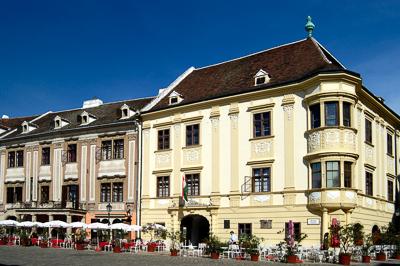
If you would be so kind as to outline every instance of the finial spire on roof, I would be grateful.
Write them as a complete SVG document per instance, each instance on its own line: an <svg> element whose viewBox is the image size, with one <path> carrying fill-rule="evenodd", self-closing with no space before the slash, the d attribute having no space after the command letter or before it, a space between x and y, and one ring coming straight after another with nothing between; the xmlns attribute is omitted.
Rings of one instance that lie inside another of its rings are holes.
<svg viewBox="0 0 400 266"><path fill-rule="evenodd" d="M313 24L311 16L308 16L307 18L307 22L305 26L305 29L308 33L308 38L311 38L312 36L313 31L315 27L314 22Z"/></svg>

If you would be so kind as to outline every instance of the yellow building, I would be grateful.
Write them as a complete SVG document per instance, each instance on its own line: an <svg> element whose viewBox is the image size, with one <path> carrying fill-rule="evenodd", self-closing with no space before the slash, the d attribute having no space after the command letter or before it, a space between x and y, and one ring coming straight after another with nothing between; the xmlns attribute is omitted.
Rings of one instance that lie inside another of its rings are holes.
<svg viewBox="0 0 400 266"><path fill-rule="evenodd" d="M195 243L201 241L211 231L226 241L231 230L238 234L251 233L264 238L266 243L275 244L283 240L283 234L278 234L289 220L294 221L296 233L307 233L306 245L319 245L333 218L337 218L342 224L361 222L369 232L374 225L386 225L394 216L398 170L400 117L384 104L384 100L374 95L364 87L360 75L347 69L315 39L310 36L305 39L228 61L200 68L190 68L157 96L142 112L143 127L141 224L154 222L164 224L171 230L186 230L187 239ZM189 199L183 207L180 203L183 179L187 182Z"/></svg>

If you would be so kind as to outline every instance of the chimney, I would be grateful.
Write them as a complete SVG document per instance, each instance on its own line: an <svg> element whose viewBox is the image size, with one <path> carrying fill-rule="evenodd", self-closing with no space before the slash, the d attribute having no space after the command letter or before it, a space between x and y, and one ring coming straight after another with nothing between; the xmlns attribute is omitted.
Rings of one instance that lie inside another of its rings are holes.
<svg viewBox="0 0 400 266"><path fill-rule="evenodd" d="M84 101L83 104L82 108L84 109L87 108L97 107L103 104L103 101L97 98L92 98L94 99Z"/></svg>

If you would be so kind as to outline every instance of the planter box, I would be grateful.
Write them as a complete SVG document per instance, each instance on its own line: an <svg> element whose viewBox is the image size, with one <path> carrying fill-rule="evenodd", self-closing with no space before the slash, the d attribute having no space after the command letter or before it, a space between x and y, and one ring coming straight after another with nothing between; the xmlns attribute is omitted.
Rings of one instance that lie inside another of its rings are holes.
<svg viewBox="0 0 400 266"><path fill-rule="evenodd" d="M362 258L362 262L365 263L370 263L371 257L369 256L364 256L363 254Z"/></svg>
<svg viewBox="0 0 400 266"><path fill-rule="evenodd" d="M343 265L350 265L351 257L351 255L344 254L340 254L339 257L339 263Z"/></svg>
<svg viewBox="0 0 400 266"><path fill-rule="evenodd" d="M298 257L295 255L290 255L288 256L287 257L287 263L297 263L298 261Z"/></svg>
<svg viewBox="0 0 400 266"><path fill-rule="evenodd" d="M386 254L382 253L384 254L380 253L377 253L376 256L376 260L379 261L386 261Z"/></svg>
<svg viewBox="0 0 400 266"><path fill-rule="evenodd" d="M251 261L259 261L259 254L251 254L250 257L251 257Z"/></svg>
<svg viewBox="0 0 400 266"><path fill-rule="evenodd" d="M216 252L211 252L211 259L219 259L220 253Z"/></svg>
<svg viewBox="0 0 400 266"><path fill-rule="evenodd" d="M178 250L171 250L170 253L171 251L171 256L177 256L178 254Z"/></svg>

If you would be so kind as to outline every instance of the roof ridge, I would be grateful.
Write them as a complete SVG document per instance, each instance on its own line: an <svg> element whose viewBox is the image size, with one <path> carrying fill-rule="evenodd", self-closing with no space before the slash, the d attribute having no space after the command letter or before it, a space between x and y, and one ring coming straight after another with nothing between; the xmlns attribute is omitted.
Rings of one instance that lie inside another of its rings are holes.
<svg viewBox="0 0 400 266"><path fill-rule="evenodd" d="M226 63L227 63L235 61L249 57L266 52L283 47L291 45L305 41L308 38L305 38L300 40L284 44L283 44L270 48L260 51L253 53L240 57L232 59L218 63L210 65L197 68L194 70L199 70L207 68L212 67Z"/></svg>
<svg viewBox="0 0 400 266"><path fill-rule="evenodd" d="M102 105L107 105L119 103L130 101L142 100L147 99L154 98L157 96L149 96L145 97L137 98L132 99L122 100L111 102L104 103L98 106L91 107L85 108L79 107L81 108L77 108L67 109L53 112L51 113L55 114L72 111L83 110L99 107L104 106Z"/></svg>
<svg viewBox="0 0 400 266"><path fill-rule="evenodd" d="M335 56L331 53L319 42L313 37L311 37L311 38L313 42L319 49L328 62L332 63L326 56L323 52L325 52L335 60L339 65L345 69L347 69Z"/></svg>

